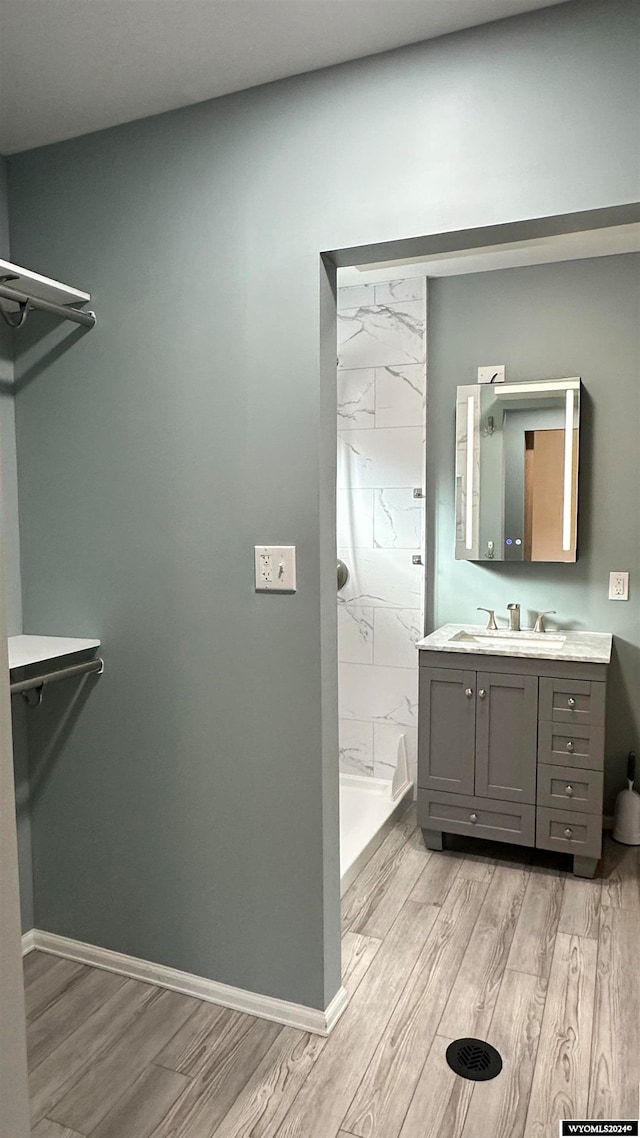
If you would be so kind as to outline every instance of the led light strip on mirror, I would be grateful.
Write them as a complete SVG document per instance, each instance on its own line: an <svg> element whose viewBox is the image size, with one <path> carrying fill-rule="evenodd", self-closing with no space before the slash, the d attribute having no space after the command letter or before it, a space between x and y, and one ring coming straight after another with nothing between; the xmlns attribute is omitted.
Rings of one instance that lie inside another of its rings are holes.
<svg viewBox="0 0 640 1138"><path fill-rule="evenodd" d="M566 393L565 418L564 476L563 499L563 542L562 547L564 551L570 551L572 544L572 493L573 471L574 431L574 409L575 393L573 389L568 389Z"/></svg>
<svg viewBox="0 0 640 1138"><path fill-rule="evenodd" d="M466 495L465 528L465 546L467 550L471 550L473 546L473 503L474 481L475 433L475 396L469 395L467 403L467 442L466 465Z"/></svg>

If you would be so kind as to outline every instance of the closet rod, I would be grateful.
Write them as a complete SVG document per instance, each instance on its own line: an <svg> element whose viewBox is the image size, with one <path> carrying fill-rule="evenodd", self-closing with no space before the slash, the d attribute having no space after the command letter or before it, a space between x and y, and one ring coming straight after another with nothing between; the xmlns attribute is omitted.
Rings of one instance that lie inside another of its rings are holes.
<svg viewBox="0 0 640 1138"><path fill-rule="evenodd" d="M93 328L96 323L96 317L94 312L89 310L84 311L52 302L42 298L36 297L15 289L4 283L0 283L0 297L13 301L21 305L28 304L29 308L41 310L71 321Z"/></svg>
<svg viewBox="0 0 640 1138"><path fill-rule="evenodd" d="M75 676L93 672L102 673L104 669L104 663L101 658L97 658L51 672L32 677L21 681L17 681L10 684L10 691L12 695L34 689Z"/></svg>

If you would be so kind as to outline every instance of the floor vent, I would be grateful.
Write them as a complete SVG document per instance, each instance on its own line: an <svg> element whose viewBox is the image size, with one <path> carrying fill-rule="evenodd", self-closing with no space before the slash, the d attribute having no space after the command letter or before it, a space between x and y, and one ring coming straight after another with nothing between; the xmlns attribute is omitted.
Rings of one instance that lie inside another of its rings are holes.
<svg viewBox="0 0 640 1138"><path fill-rule="evenodd" d="M449 1045L446 1052L446 1057L449 1067L457 1074L467 1079L477 1081L486 1081L495 1077L502 1071L502 1058L496 1049L484 1041L472 1038L457 1039Z"/></svg>

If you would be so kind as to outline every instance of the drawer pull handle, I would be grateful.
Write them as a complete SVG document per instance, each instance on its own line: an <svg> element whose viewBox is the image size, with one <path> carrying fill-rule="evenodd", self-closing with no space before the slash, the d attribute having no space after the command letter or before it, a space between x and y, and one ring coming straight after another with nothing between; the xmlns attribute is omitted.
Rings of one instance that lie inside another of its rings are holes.
<svg viewBox="0 0 640 1138"><path fill-rule="evenodd" d="M471 813L469 817L470 822L475 823L476 823L478 819L478 815L475 813Z"/></svg>
<svg viewBox="0 0 640 1138"><path fill-rule="evenodd" d="M566 751L570 753L574 753L574 744L572 741L568 741L566 745Z"/></svg>
<svg viewBox="0 0 640 1138"><path fill-rule="evenodd" d="M575 707L576 702L574 697L570 696L567 701L569 707L571 708Z"/></svg>
<svg viewBox="0 0 640 1138"><path fill-rule="evenodd" d="M567 839L571 839L572 835L572 829L568 827L564 830L564 835Z"/></svg>
<svg viewBox="0 0 640 1138"><path fill-rule="evenodd" d="M570 784L566 786L565 792L568 797L572 797L574 793L574 789L572 785L570 785Z"/></svg>
<svg viewBox="0 0 640 1138"><path fill-rule="evenodd" d="M473 695L473 689L469 687L465 689L465 696L470 699Z"/></svg>
<svg viewBox="0 0 640 1138"><path fill-rule="evenodd" d="M481 688L478 693L480 699L485 699L486 695L486 690Z"/></svg>

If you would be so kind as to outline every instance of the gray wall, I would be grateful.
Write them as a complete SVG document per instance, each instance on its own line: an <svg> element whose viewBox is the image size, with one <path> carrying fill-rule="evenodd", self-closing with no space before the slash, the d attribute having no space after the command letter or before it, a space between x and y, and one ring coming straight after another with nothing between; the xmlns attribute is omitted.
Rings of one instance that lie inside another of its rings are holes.
<svg viewBox="0 0 640 1138"><path fill-rule="evenodd" d="M0 901L0 959L2 963L0 973L0 1134L18 1138L27 1138L30 1133L26 1048L26 1023L21 952L16 823L14 807L14 787L10 717L9 675L7 665L4 584L4 573L0 564Z"/></svg>
<svg viewBox="0 0 640 1138"><path fill-rule="evenodd" d="M17 471L13 374L13 353L12 332L0 317L0 541L6 605L7 635L16 635L22 633L22 603L21 598ZM16 791L22 927L24 932L33 927L33 898L29 804L29 784L25 710L20 699L16 696L12 701L14 772ZM10 260L7 178L7 162L0 155L0 258Z"/></svg>
<svg viewBox="0 0 640 1138"><path fill-rule="evenodd" d="M14 635L22 632L22 613L21 604L16 449L13 389L13 361L12 332L0 317L0 477L2 485L2 495L0 501L0 521L4 551L3 564L5 572L5 590L7 613L7 635ZM7 161L0 155L0 259L10 259L7 181Z"/></svg>
<svg viewBox="0 0 640 1138"><path fill-rule="evenodd" d="M339 975L335 593L335 330L330 281L319 270L319 251L424 233L623 203L636 198L638 183L636 3L589 0L261 88L10 159L12 239L15 258L93 291L100 324L87 336L32 323L16 363L25 630L101 635L108 669L84 700L59 691L32 724L37 925L260 991L320 1007L335 993ZM296 596L260 596L252 590L252 546L271 541L297 544L299 584Z"/></svg>
<svg viewBox="0 0 640 1138"><path fill-rule="evenodd" d="M610 679L606 751L605 811L611 810L626 773L626 752L640 749L640 469L640 254L627 255L430 280L429 290L428 505L432 519L434 580L430 627L450 621L479 620L476 605L492 607L506 620L506 602L521 602L524 628L530 626L538 610L557 609L547 625L614 633L616 640ZM454 561L454 421L456 385L474 382L478 364L504 361L511 381L582 376L584 388L581 404L578 558L577 564L477 563ZM630 570L630 602L611 602L607 599L609 570Z"/></svg>
<svg viewBox="0 0 640 1138"><path fill-rule="evenodd" d="M13 807L14 787L20 800L24 787L28 790L24 767L18 769L14 778L6 654L3 642L0 653L0 871L0 957L2 961L0 998L0 1133L25 1138L30 1134L27 1077L24 999L20 950L18 898L18 866L16 860L16 819ZM17 521L15 434L11 388L13 369L10 332L0 317L0 637L21 631ZM18 839L21 854L20 881L23 927L31 927L30 899L25 898L25 882L30 892L30 856L25 857L24 838L28 831L28 814L18 808ZM0 155L0 257L8 260L9 244L6 174L6 163Z"/></svg>

